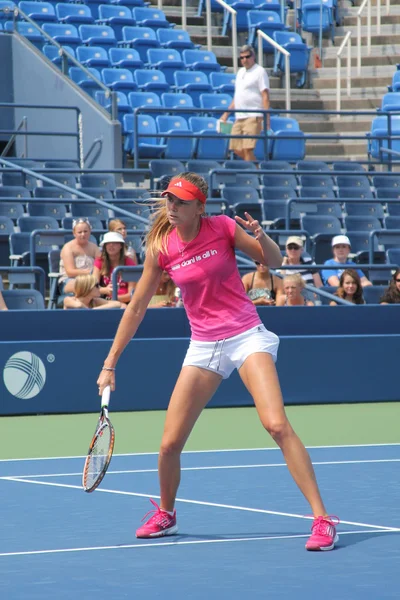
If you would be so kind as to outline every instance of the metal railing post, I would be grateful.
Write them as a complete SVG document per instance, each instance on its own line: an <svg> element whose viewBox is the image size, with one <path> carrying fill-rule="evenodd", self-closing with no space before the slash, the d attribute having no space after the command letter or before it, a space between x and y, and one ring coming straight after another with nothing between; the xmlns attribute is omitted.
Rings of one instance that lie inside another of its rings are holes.
<svg viewBox="0 0 400 600"><path fill-rule="evenodd" d="M290 53L285 49L281 46L274 40L262 31L258 29L257 33L258 47L258 63L263 67L263 39L270 43L275 49L282 53L285 57L285 77L286 91L285 95L286 99L286 110L290 110L291 103L290 72Z"/></svg>
<svg viewBox="0 0 400 600"><path fill-rule="evenodd" d="M337 71L336 99L336 110L339 111L341 110L341 56L346 45L347 45L347 95L351 97L351 38L352 32L348 31L337 53L336 61ZM341 115L337 115L337 118L340 119Z"/></svg>
<svg viewBox="0 0 400 600"><path fill-rule="evenodd" d="M232 45L233 67L234 73L237 73L238 67L238 53L237 30L237 11L235 10L228 4L222 0L216 0L217 3L221 5L224 9L230 13L232 17L231 29L232 39ZM207 0L208 4L209 0ZM208 21L207 26L208 28Z"/></svg>
<svg viewBox="0 0 400 600"><path fill-rule="evenodd" d="M187 0L182 0L182 29L186 31L187 27Z"/></svg>
<svg viewBox="0 0 400 600"><path fill-rule="evenodd" d="M207 49L208 51L212 51L212 33L211 26L212 28L211 21L211 0L206 0L206 16L207 38Z"/></svg>
<svg viewBox="0 0 400 600"><path fill-rule="evenodd" d="M376 7L377 13L376 20L377 30L377 34L380 35L381 31L381 0L377 0Z"/></svg>
<svg viewBox="0 0 400 600"><path fill-rule="evenodd" d="M361 20L362 14L366 5L368 5L367 10L367 52L369 56L371 52L371 0L363 0L363 1L357 13L357 75L360 76L361 74Z"/></svg>

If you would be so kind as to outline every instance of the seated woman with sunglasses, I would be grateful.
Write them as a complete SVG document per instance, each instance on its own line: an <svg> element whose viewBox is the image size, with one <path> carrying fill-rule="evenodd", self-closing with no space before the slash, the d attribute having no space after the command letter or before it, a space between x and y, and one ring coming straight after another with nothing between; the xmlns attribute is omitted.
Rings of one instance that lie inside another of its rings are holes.
<svg viewBox="0 0 400 600"><path fill-rule="evenodd" d="M393 276L389 286L385 291L380 301L380 304L393 304L400 303L400 268L397 268Z"/></svg>
<svg viewBox="0 0 400 600"><path fill-rule="evenodd" d="M268 267L257 262L255 262L257 268L255 272L246 273L242 278L243 285L248 296L256 306L274 306L278 298L282 297L283 291L282 283L279 277L271 274Z"/></svg>
<svg viewBox="0 0 400 600"><path fill-rule="evenodd" d="M125 310L126 306L123 302L115 301L108 301L100 297L100 285L94 275L88 274L83 275L78 275L75 280L74 292L74 296L68 296L64 298L64 309L98 309L121 308Z"/></svg>
<svg viewBox="0 0 400 600"><path fill-rule="evenodd" d="M92 273L95 259L101 254L99 249L96 244L90 241L91 231L92 229L89 220L85 218L73 219L72 226L72 230L74 238L63 246L60 256L60 264L59 268L60 274L59 282L62 293L67 293L74 292L75 278L79 275L88 274Z"/></svg>

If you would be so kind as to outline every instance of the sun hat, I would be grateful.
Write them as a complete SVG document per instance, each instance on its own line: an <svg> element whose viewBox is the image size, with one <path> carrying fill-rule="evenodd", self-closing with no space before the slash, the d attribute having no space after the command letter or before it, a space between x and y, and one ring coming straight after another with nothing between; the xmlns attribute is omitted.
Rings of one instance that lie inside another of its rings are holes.
<svg viewBox="0 0 400 600"><path fill-rule="evenodd" d="M338 235L333 237L331 245L333 247L339 244L345 244L351 247L351 245L350 241L348 237L344 235Z"/></svg>
<svg viewBox="0 0 400 600"><path fill-rule="evenodd" d="M305 246L304 245L302 238L301 238L297 236L290 236L286 241L286 247L290 244L295 244L301 247Z"/></svg>
<svg viewBox="0 0 400 600"><path fill-rule="evenodd" d="M100 243L101 248L104 244L105 244L113 242L125 244L125 241L121 234L117 232L107 232L104 236L102 241Z"/></svg>

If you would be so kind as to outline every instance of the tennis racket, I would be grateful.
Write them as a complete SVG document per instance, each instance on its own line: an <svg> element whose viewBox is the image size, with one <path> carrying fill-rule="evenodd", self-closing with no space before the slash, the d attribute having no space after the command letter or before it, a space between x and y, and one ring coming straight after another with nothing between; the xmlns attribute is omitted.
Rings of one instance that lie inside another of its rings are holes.
<svg viewBox="0 0 400 600"><path fill-rule="evenodd" d="M110 386L107 386L103 391L101 403L101 412L94 435L89 448L83 471L82 484L85 491L89 493L94 491L98 487L105 475L109 466L112 457L115 439L115 434L114 429L108 415L108 408L110 397Z"/></svg>

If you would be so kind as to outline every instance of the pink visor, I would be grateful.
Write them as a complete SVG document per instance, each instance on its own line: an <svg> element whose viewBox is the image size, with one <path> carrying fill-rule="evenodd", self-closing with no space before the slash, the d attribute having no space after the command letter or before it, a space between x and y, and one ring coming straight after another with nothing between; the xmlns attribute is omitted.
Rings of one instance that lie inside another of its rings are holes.
<svg viewBox="0 0 400 600"><path fill-rule="evenodd" d="M205 205L206 201L206 197L197 186L184 179L173 179L169 184L167 189L162 192L161 196L165 196L168 194L176 195L175 196L182 200L189 201L198 200Z"/></svg>

